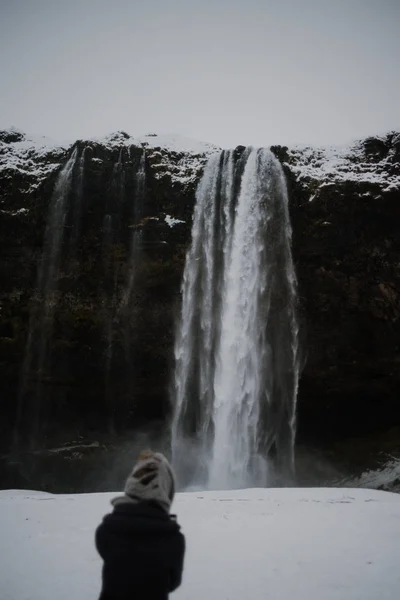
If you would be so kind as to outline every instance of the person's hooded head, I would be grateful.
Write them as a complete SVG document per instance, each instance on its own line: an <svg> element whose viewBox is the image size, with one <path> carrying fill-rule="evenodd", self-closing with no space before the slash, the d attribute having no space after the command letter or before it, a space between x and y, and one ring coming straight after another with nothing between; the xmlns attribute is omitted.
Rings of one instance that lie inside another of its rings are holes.
<svg viewBox="0 0 400 600"><path fill-rule="evenodd" d="M163 454L147 450L140 453L138 460L133 469L126 482L124 490L125 495L115 498L112 502L113 505L125 502L129 502L138 503L144 501L148 501L155 502L168 513L169 513L175 492L175 480L171 465Z"/></svg>

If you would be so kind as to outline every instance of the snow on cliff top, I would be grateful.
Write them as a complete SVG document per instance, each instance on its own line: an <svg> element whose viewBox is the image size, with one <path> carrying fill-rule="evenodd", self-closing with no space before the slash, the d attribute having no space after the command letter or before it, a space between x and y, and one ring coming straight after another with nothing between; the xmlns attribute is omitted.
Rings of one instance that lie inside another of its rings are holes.
<svg viewBox="0 0 400 600"><path fill-rule="evenodd" d="M384 187L384 191L400 188L400 166L399 162L400 146L400 134L394 133L386 136L378 136L364 140L360 140L346 146L315 147L305 146L294 146L288 150L289 159L287 163L299 180L306 179L312 179L327 185L345 181L352 182L377 184ZM368 141L379 146L382 151L367 151Z"/></svg>
<svg viewBox="0 0 400 600"><path fill-rule="evenodd" d="M16 173L26 176L30 181L29 191L36 188L50 173L58 168L63 160L66 150L71 146L73 142L59 142L44 136L32 135L27 135L13 127L8 130L0 131L0 172L6 172L6 176L10 178Z"/></svg>
<svg viewBox="0 0 400 600"><path fill-rule="evenodd" d="M187 547L182 585L172 596L178 600L262 600L266 598L285 600L301 599L320 600L398 600L400 585L399 553L400 525L400 496L386 492L355 489L259 489L216 492L197 492L177 494L173 507L186 538ZM110 500L115 494L56 495L18 490L0 492L0 575L2 598L12 600L94 599L99 596L102 564L94 546L94 533L104 514L111 511Z"/></svg>
<svg viewBox="0 0 400 600"><path fill-rule="evenodd" d="M220 149L212 144L195 140L182 136L174 134L168 135L148 134L136 137L130 135L121 131L117 131L101 137L95 137L84 139L81 141L94 142L106 146L113 147L122 145L127 146L133 145L154 148L162 148L174 152L181 152L193 154L209 154ZM69 140L59 141L41 135L31 134L27 134L14 127L10 127L9 129L0 131L0 144L10 146L16 151L21 153L28 150L35 150L39 155L50 150L57 148L66 149L72 145L76 140ZM11 141L5 142L6 138Z"/></svg>
<svg viewBox="0 0 400 600"><path fill-rule="evenodd" d="M167 178L172 183L178 182L183 185L195 182L209 155L214 152L219 151L217 147L209 143L195 141L185 137L176 135L160 135L150 134L138 137L133 137L124 132L117 132L101 138L94 138L82 141L88 145L95 143L110 149L123 146L142 146L146 151L148 157L152 158L151 165L155 173L155 177L159 179ZM0 131L0 172L5 171L10 179L16 171L30 179L30 185L26 192L34 189L53 171L57 169L63 161L67 149L73 145L73 141L58 142L44 136L28 135L14 128Z"/></svg>
<svg viewBox="0 0 400 600"><path fill-rule="evenodd" d="M117 132L101 138L94 138L91 140L103 145L110 146L131 145L142 146L150 148L161 148L171 152L192 154L199 155L205 155L210 154L219 150L217 146L204 142L197 141L183 136L173 134L169 135L148 134L137 137L131 136L124 132Z"/></svg>
<svg viewBox="0 0 400 600"><path fill-rule="evenodd" d="M294 146L287 150L287 164L299 180L314 180L320 185L328 185L343 182L369 183L378 185L383 191L400 188L400 133L394 133L384 136L379 136L356 142L347 146L318 148L307 146ZM133 137L121 130L104 137L85 140L87 144L96 143L111 149L123 146L142 146L150 160L156 178L161 179L165 178L173 184L178 181L180 184L195 183L209 155L220 150L216 145L195 141L179 135L163 135L149 134L137 137ZM13 128L6 131L0 131L0 171L9 170L8 177L17 171L30 177L32 181L30 189L35 187L63 162L66 150L75 142L71 141L60 142L41 136L27 135ZM379 147L366 150L369 142Z"/></svg>
<svg viewBox="0 0 400 600"><path fill-rule="evenodd" d="M163 180L172 184L178 183L182 185L195 184L209 155L220 150L215 145L197 141L178 135L163 135L149 134L138 137L132 137L124 132L117 132L100 139L91 140L110 148L123 145L128 146L132 145L142 146L145 150L156 179Z"/></svg>

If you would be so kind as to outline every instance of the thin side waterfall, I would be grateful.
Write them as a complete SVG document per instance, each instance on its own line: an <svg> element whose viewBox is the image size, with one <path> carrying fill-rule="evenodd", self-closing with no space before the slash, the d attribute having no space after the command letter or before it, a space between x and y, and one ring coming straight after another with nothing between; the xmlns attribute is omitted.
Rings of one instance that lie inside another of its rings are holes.
<svg viewBox="0 0 400 600"><path fill-rule="evenodd" d="M140 245L142 233L138 225L143 216L144 201L146 185L146 154L143 150L136 175L136 180L134 201L133 218L134 224L133 231L130 242L129 261L129 267L127 281L122 299L121 308L123 312L128 308L131 299L135 276L140 253Z"/></svg>
<svg viewBox="0 0 400 600"><path fill-rule="evenodd" d="M15 441L18 441L19 428L25 403L24 398L29 377L34 371L37 381L34 394L30 396L29 416L31 423L31 443L34 444L37 431L39 426L43 389L43 381L49 356L51 338L53 330L54 313L57 302L57 285L64 235L65 224L69 206L69 200L72 188L74 170L77 160L78 152L76 147L58 175L50 202L48 215L44 238L43 250L38 269L34 304L31 310L24 361L22 367L21 379L15 427Z"/></svg>
<svg viewBox="0 0 400 600"><path fill-rule="evenodd" d="M68 201L72 186L73 177L73 173L77 157L77 151L76 147L62 170L61 170L56 182L50 205L50 209L45 234L44 248L38 274L38 291L44 293L46 301L51 291L56 288L56 277L60 262L65 220L68 212ZM45 301L45 309L51 310L52 304Z"/></svg>
<svg viewBox="0 0 400 600"><path fill-rule="evenodd" d="M104 334L106 346L104 360L104 398L109 414L109 428L112 433L114 429L114 421L111 386L111 373L114 350L114 326L116 302L117 273L113 264L111 250L113 241L114 225L114 220L112 215L106 214L103 219L103 245L102 250L104 269L104 279L102 293L103 297L104 315Z"/></svg>
<svg viewBox="0 0 400 600"><path fill-rule="evenodd" d="M247 148L239 158L232 152L224 151L210 158L198 189L192 229L192 243L187 255L182 287L182 311L175 342L174 415L172 427L173 460L183 486L196 485L222 489L271 484L277 475L284 479L294 473L295 416L299 368L298 327L296 316L296 280L291 253L291 233L285 177L279 162L269 150ZM274 467L267 457L274 454Z"/></svg>
<svg viewBox="0 0 400 600"><path fill-rule="evenodd" d="M124 148L120 148L118 160L114 165L111 183L111 196L113 203L112 212L119 213L124 202L126 181L126 175L124 165L123 156L124 152Z"/></svg>
<svg viewBox="0 0 400 600"><path fill-rule="evenodd" d="M102 230L102 253L104 277L99 286L99 293L102 299L104 322L104 337L106 348L104 354L104 402L109 415L109 428L112 433L115 427L115 415L113 383L121 352L125 353L126 360L130 369L132 362L132 296L137 267L139 249L138 245L139 233L136 227L142 215L145 189L145 164L146 159L144 150L138 163L134 157L134 173L127 172L127 166L132 158L131 153L124 148L120 148L118 158L113 168L108 201L106 208L107 212L103 219ZM119 240L130 232L130 244L125 276L118 253ZM129 174L133 177L134 186L131 203L126 201L126 185ZM124 276L126 285L119 286ZM130 222L133 229L128 229Z"/></svg>
<svg viewBox="0 0 400 600"><path fill-rule="evenodd" d="M136 200L135 204L134 217L136 223L143 215L143 207L146 183L146 154L144 149L140 161L138 170L136 176Z"/></svg>
<svg viewBox="0 0 400 600"><path fill-rule="evenodd" d="M103 297L104 317L104 334L106 346L104 361L104 398L109 414L109 428L112 433L114 429L114 413L111 384L115 347L115 340L118 304L118 288L119 266L115 256L114 246L121 231L123 208L125 198L126 176L124 161L124 148L120 147L118 159L113 168L107 207L107 213L104 217L102 229L103 235L102 248L104 271L104 276L101 286L101 293Z"/></svg>
<svg viewBox="0 0 400 600"><path fill-rule="evenodd" d="M87 147L84 147L77 162L77 166L75 176L74 194L71 204L72 204L70 212L70 221L69 225L70 229L70 233L68 243L68 250L69 258L76 261L78 249L78 245L81 234L81 223L83 207L84 192L85 170L87 150Z"/></svg>

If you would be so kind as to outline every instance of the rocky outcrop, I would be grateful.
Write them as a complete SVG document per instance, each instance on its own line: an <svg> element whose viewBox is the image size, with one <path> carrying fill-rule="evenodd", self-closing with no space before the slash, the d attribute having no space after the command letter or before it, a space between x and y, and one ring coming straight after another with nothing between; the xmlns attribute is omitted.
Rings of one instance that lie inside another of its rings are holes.
<svg viewBox="0 0 400 600"><path fill-rule="evenodd" d="M13 442L55 444L92 431L120 431L165 419L169 411L168 389L172 364L174 319L180 303L180 283L190 231L196 188L208 155L217 149L209 145L193 146L183 138L165 139L151 135L137 140L122 131L103 140L80 141L62 146L28 138L19 131L0 132L0 344L1 445L5 451ZM285 166L290 190L294 257L298 274L304 355L304 367L299 390L299 433L303 438L326 438L329 434L342 435L400 421L400 405L397 398L400 356L400 237L397 231L400 199L400 135L394 134L366 140L344 150L272 147ZM62 229L61 249L55 284L50 288L39 288L38 275L49 214L61 169L76 151ZM47 330L45 361L35 361L31 356L39 354ZM143 165L145 180L143 196L139 194ZM52 311L42 312L45 299Z"/></svg>

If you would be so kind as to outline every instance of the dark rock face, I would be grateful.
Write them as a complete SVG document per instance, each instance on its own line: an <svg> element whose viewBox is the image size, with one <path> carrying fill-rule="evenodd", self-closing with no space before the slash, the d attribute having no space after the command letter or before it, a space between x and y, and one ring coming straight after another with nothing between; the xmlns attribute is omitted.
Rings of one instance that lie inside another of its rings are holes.
<svg viewBox="0 0 400 600"><path fill-rule="evenodd" d="M24 140L24 134L21 132L15 129L11 129L9 130L0 130L0 141L6 143L19 142Z"/></svg>
<svg viewBox="0 0 400 600"><path fill-rule="evenodd" d="M49 446L77 435L137 428L145 423L165 420L169 413L168 387L173 363L174 320L180 305L180 284L190 232L196 187L211 147L191 151L166 148L156 135L137 142L121 131L101 142L83 141L64 147L35 145L18 132L0 132L0 281L0 438L3 451L16 441L23 446ZM285 166L290 191L294 257L298 275L304 351L304 368L299 391L299 436L324 440L329 435L339 436L400 423L400 405L398 401L400 353L400 237L398 230L400 200L400 134L391 134L382 138L370 138L344 152L278 147L271 148ZM48 217L60 171L76 149L62 230L60 258L54 285L43 295L38 286L38 265L41 259ZM36 361L47 330L45 362ZM143 197L139 199L140 170L144 166L145 180Z"/></svg>
<svg viewBox="0 0 400 600"><path fill-rule="evenodd" d="M4 160L1 171L0 238L1 313L0 336L1 444L4 450L17 439L20 444L35 446L53 443L81 432L116 430L138 427L149 421L164 419L169 410L168 390L175 311L179 301L180 280L190 232L190 221L196 185L206 160L205 154L168 151L156 145L156 139L136 145L122 133L101 142L77 142L71 148L41 151L31 169L29 161L35 150L4 143ZM75 158L66 195L59 264L50 288L40 284L38 275L46 229L60 171L75 152ZM140 160L143 164L142 199L138 198ZM42 344L46 345L45 360L40 359ZM52 306L51 311L43 309L45 303Z"/></svg>
<svg viewBox="0 0 400 600"><path fill-rule="evenodd" d="M397 224L400 216L400 176L399 135L391 134L383 138L368 138L343 155L334 154L325 161L318 153L310 154L310 163L299 166L296 151L288 152L282 157L286 162L292 202L293 249L298 275L301 310L305 324L306 361L299 390L299 429L305 436L320 439L365 433L400 422L400 404L397 392L400 382L400 237Z"/></svg>

